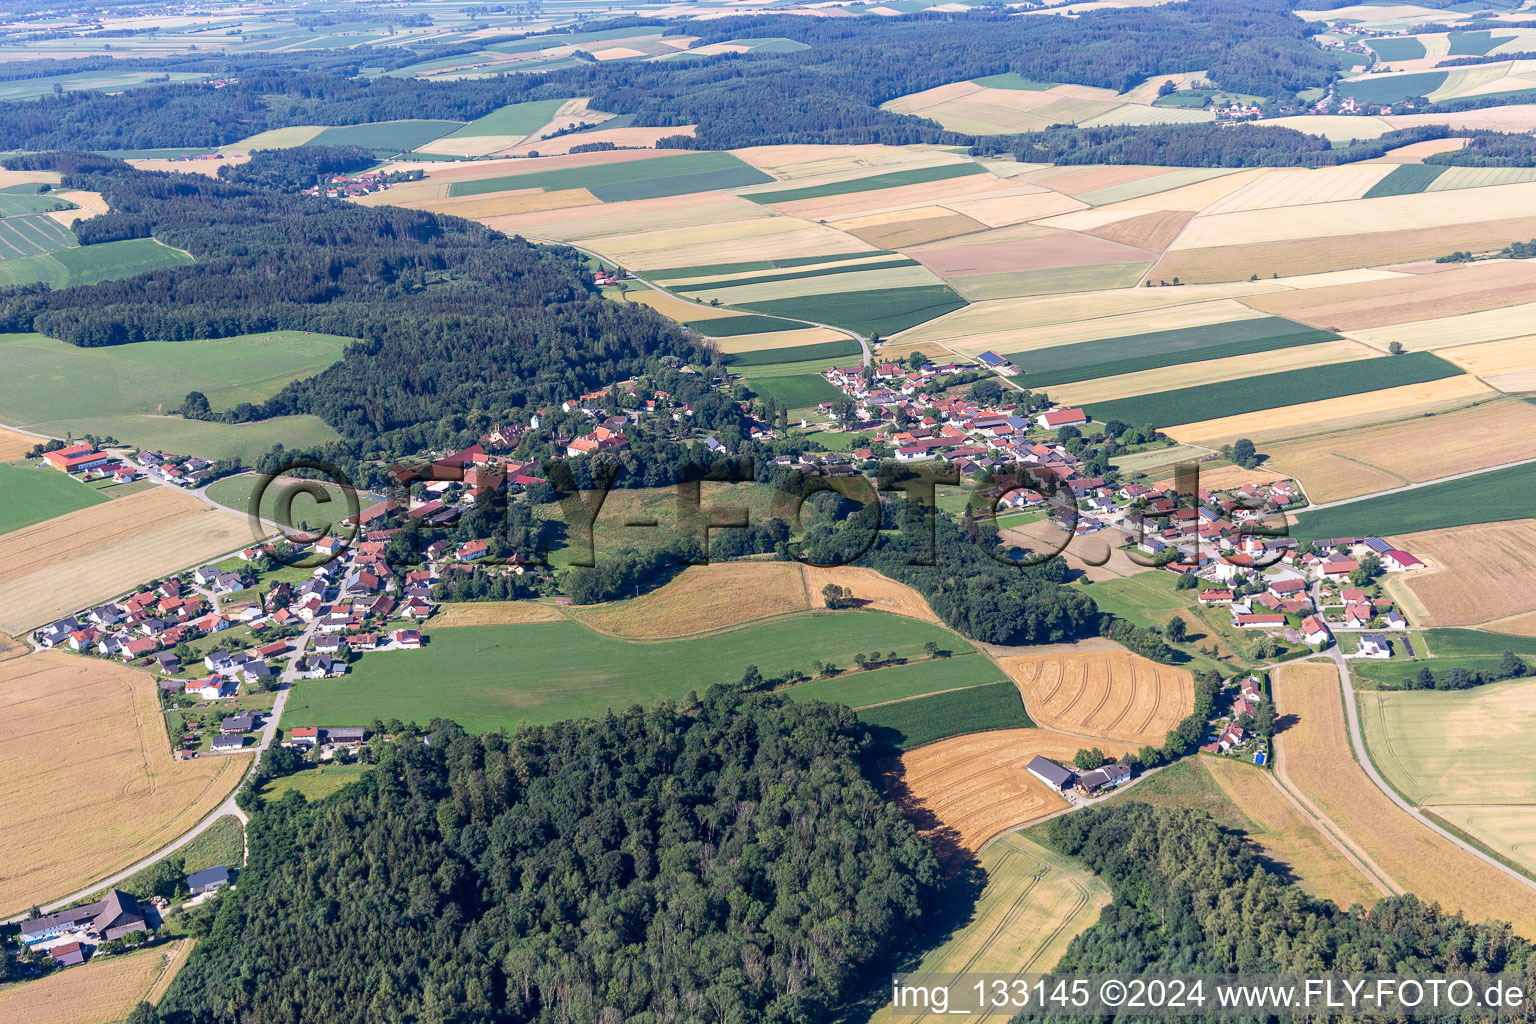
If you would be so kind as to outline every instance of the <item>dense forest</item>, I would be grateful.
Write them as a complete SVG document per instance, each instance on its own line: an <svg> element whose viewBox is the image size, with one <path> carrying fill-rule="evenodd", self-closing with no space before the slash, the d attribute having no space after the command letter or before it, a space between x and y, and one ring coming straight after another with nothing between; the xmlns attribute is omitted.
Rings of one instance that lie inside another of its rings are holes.
<svg viewBox="0 0 1536 1024"><path fill-rule="evenodd" d="M1377 139L1355 141L1336 148L1326 138L1283 127L1246 124L1234 126L1208 123L1143 126L1111 126L1087 128L1055 128L1011 137L983 140L974 151L980 154L1009 152L1021 161L1067 164L1141 164L1196 167L1325 167L1378 158L1388 151L1411 143L1448 137L1452 132L1444 126L1430 125L1388 132Z"/></svg>
<svg viewBox="0 0 1536 1024"><path fill-rule="evenodd" d="M1528 134L1508 134L1489 132L1473 133L1463 148L1427 155L1423 162L1427 164L1446 166L1504 167L1536 167L1536 138Z"/></svg>
<svg viewBox="0 0 1536 1024"><path fill-rule="evenodd" d="M1337 70L1331 58L1307 40L1317 30L1291 14L1286 0L1189 0L1175 5L1085 11L1074 18L1023 18L1003 13L925 14L902 18L823 19L770 15L698 22L614 21L614 26L659 27L668 33L696 35L703 44L742 37L784 37L808 44L802 51L725 56L685 61L592 63L551 73L437 83L385 76L368 79L354 77L360 63L376 63L370 51L305 51L283 70L277 57L231 58L238 81L216 89L198 84L152 86L113 94L77 92L0 105L0 149L124 149L221 146L267 129L298 124L346 125L402 118L474 119L508 103L537 98L591 96L595 107L658 126L700 124L695 145L706 149L787 142L966 142L929 121L881 111L878 104L903 95L964 79L1013 71L1032 79L1127 89L1151 76L1201 68L1225 89L1276 98L1321 85ZM177 64L179 71L209 66L188 60ZM391 49L391 67L403 58Z"/></svg>
<svg viewBox="0 0 1536 1024"><path fill-rule="evenodd" d="M1201 810L1153 807L1134 802L1061 816L1049 825L1049 844L1081 860L1108 883L1115 898L1094 927L1075 938L1057 969L1063 972L1352 972L1511 971L1523 977L1528 992L1536 970L1531 944L1514 935L1507 924L1476 924L1408 895L1381 900L1374 908L1353 915L1309 896L1262 866L1241 837L1227 832Z"/></svg>
<svg viewBox="0 0 1536 1024"><path fill-rule="evenodd" d="M824 1021L863 984L860 974L894 955L932 904L940 874L930 846L860 772L865 732L848 708L738 694L719 686L688 710L665 706L475 738L451 723L434 721L425 740L408 729L372 747L378 768L331 799L310 806L295 792L261 810L250 823L250 862L158 1010L164 1022L341 1020L383 1022Z"/></svg>
<svg viewBox="0 0 1536 1024"><path fill-rule="evenodd" d="M140 172L121 167L66 175L65 186L100 192L114 211L77 224L82 244L149 236L193 254L196 264L106 283L53 290L40 286L0 289L0 330L41 332L81 346L220 337L280 329L305 330L361 338L330 371L291 384L266 403L227 410L224 418L238 421L292 413L318 414L364 453L418 451L443 433L462 429L471 414L498 421L643 372L667 357L708 363L712 357L676 325L640 305L605 302L590 282L582 258L572 250L538 248L470 221L418 211L301 197L189 175Z"/></svg>

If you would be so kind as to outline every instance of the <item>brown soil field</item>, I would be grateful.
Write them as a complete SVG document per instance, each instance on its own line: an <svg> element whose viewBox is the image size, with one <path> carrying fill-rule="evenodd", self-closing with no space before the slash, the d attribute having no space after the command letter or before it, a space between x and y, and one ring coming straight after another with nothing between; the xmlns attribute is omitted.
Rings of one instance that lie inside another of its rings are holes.
<svg viewBox="0 0 1536 1024"><path fill-rule="evenodd" d="M1144 746L1162 744L1168 732L1193 709L1193 677L1187 670L1161 665L1127 651L1118 653L1081 653L1040 657L1024 656L1000 659L1000 663L1018 685L1031 718L1043 726L1094 738Z"/></svg>
<svg viewBox="0 0 1536 1024"><path fill-rule="evenodd" d="M1168 427L1162 431L1179 442L1218 444L1230 439L1248 437L1257 443L1277 439L1291 438L1307 430L1345 429L1408 416L1457 408L1497 394L1474 376L1464 375L1426 383L1405 386Z"/></svg>
<svg viewBox="0 0 1536 1024"><path fill-rule="evenodd" d="M1153 251L1161 251L1173 242L1194 214L1186 211L1162 211L1133 216L1091 229L1085 229L1087 233L1111 240Z"/></svg>
<svg viewBox="0 0 1536 1024"><path fill-rule="evenodd" d="M890 214L882 214L836 222L833 226L853 234L874 246L891 249L915 245L923 245L951 237L984 231L987 227L978 221L942 207L927 207Z"/></svg>
<svg viewBox="0 0 1536 1024"><path fill-rule="evenodd" d="M1468 408L1355 430L1312 436L1263 448L1266 469L1301 480L1312 502L1326 502L1516 461L1529 455L1529 438L1536 429L1536 407L1522 401L1496 400Z"/></svg>
<svg viewBox="0 0 1536 1024"><path fill-rule="evenodd" d="M1067 802L1026 771L1026 764L1038 754L1067 764L1083 745L1083 740L1040 729L1027 728L986 732L938 741L903 753L888 777L888 791L901 802L918 827L934 841L942 859L950 864L971 854L995 836L1066 807ZM1125 752L1122 746L1099 744L1107 755L1117 757Z"/></svg>
<svg viewBox="0 0 1536 1024"><path fill-rule="evenodd" d="M0 427L0 462L7 462L21 458L31 451L42 439Z"/></svg>
<svg viewBox="0 0 1536 1024"><path fill-rule="evenodd" d="M0 583L8 582L58 562L61 556L141 535L175 522L207 511L208 507L191 495L169 487L160 487L108 503L88 507L0 537Z"/></svg>
<svg viewBox="0 0 1536 1024"><path fill-rule="evenodd" d="M1065 549L1061 548L1064 532L1051 523L1041 519L1021 526L1007 527L999 532L1002 540L1019 546L1028 552L1046 553L1051 551L1066 561L1068 567L1089 581L1124 578L1145 571L1148 567L1132 562L1124 551L1117 549L1124 536L1117 530L1107 530L1071 538Z"/></svg>
<svg viewBox="0 0 1536 1024"><path fill-rule="evenodd" d="M863 608L887 611L933 623L943 624L920 593L908 586L894 581L872 569L854 566L822 567L802 565L804 595L809 606L816 609L824 606L822 591L827 584L834 583L852 591L854 598Z"/></svg>
<svg viewBox="0 0 1536 1024"><path fill-rule="evenodd" d="M688 567L668 584L638 598L602 605L570 608L571 616L596 630L629 639L646 640L668 639L732 628L763 618L806 610L810 606L797 563L789 562L735 561ZM815 607L822 607L819 595Z"/></svg>
<svg viewBox="0 0 1536 1024"><path fill-rule="evenodd" d="M110 1024L124 1020L139 1001L146 999L163 978L179 969L193 940L188 939L128 954L101 957L40 979L0 989L0 1018L18 1024Z"/></svg>
<svg viewBox="0 0 1536 1024"><path fill-rule="evenodd" d="M1501 248L1536 236L1536 217L1521 217L1434 227L1235 244L1172 251L1150 271L1152 280L1179 278L1187 283L1241 280L1256 272L1263 279L1274 273L1287 276L1432 258L1459 249L1478 251Z"/></svg>
<svg viewBox="0 0 1536 1024"><path fill-rule="evenodd" d="M1261 768L1232 758L1203 756L1199 761L1230 800L1258 826L1246 836L1266 859L1284 867L1304 890L1346 909L1357 902L1368 908L1387 893L1382 891L1334 845L1272 779Z"/></svg>
<svg viewBox="0 0 1536 1024"><path fill-rule="evenodd" d="M561 621L568 617L560 607L529 601L484 601L483 602L443 603L431 619L431 626L439 628L502 625L513 625L537 622Z"/></svg>
<svg viewBox="0 0 1536 1024"><path fill-rule="evenodd" d="M1421 570L1392 578L1393 583L1412 592L1427 615L1420 624L1427 626L1464 626L1536 612L1536 518L1427 531L1390 538L1395 545L1424 559L1434 571Z"/></svg>
<svg viewBox="0 0 1536 1024"><path fill-rule="evenodd" d="M0 585L0 631L17 636L72 611L119 595L145 580L174 572L248 545L255 538L246 516L210 508L185 495L167 494L168 488L156 488L73 513L0 538L0 563L13 570L9 557L21 564L21 575L6 571ZM115 513L127 503L145 499L160 499L162 495L198 506L190 514L179 504L150 511L136 504L129 534ZM80 526L79 539L66 544L53 532L68 519Z"/></svg>
<svg viewBox="0 0 1536 1024"><path fill-rule="evenodd" d="M941 276L993 273L1096 264L1135 262L1155 258L1155 254L1143 249L1082 234L1065 233L1028 241L988 243L968 245L959 244L934 248L913 249L908 254Z"/></svg>
<svg viewBox="0 0 1536 1024"><path fill-rule="evenodd" d="M1280 666L1272 675L1277 710L1285 726L1276 738L1278 762L1294 784L1354 843L1364 850L1401 888L1450 911L1460 911L1473 921L1510 920L1520 934L1536 934L1536 892L1450 843L1402 810L1375 786L1352 756L1346 728L1337 671L1331 663Z"/></svg>
<svg viewBox="0 0 1536 1024"><path fill-rule="evenodd" d="M1254 296L1245 302L1253 308L1320 327L1346 330L1386 326L1506 307L1528 295L1536 285L1536 268L1525 261L1492 261L1461 266L1444 273L1425 276L1418 275L1363 283Z"/></svg>
<svg viewBox="0 0 1536 1024"><path fill-rule="evenodd" d="M249 763L244 755L226 755L179 762L173 758L159 706L156 679L146 672L103 661L55 652L41 652L0 664L0 802L0 817L7 825L0 837L0 911L17 911L48 900L117 870L181 835L228 795Z"/></svg>

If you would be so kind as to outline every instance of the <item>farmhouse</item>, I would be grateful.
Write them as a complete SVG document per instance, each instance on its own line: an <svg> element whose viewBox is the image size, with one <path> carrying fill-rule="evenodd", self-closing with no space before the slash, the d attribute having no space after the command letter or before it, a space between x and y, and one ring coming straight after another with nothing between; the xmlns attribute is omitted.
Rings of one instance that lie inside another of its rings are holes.
<svg viewBox="0 0 1536 1024"><path fill-rule="evenodd" d="M1207 589L1199 592L1197 596L1197 602L1202 605L1230 604L1235 596L1230 589Z"/></svg>
<svg viewBox="0 0 1536 1024"><path fill-rule="evenodd" d="M63 448L44 454L43 459L53 467L69 474L78 473L101 467L114 460L112 455L97 451L91 445L81 444Z"/></svg>
<svg viewBox="0 0 1536 1024"><path fill-rule="evenodd" d="M298 726L291 729L288 735L289 742L295 744L302 744L313 746L317 741L318 728L310 726Z"/></svg>
<svg viewBox="0 0 1536 1024"><path fill-rule="evenodd" d="M1079 779L1078 788L1085 796L1102 790L1115 788L1131 780L1131 770L1126 765L1112 764L1086 773Z"/></svg>
<svg viewBox="0 0 1536 1024"><path fill-rule="evenodd" d="M108 941L118 939L134 931L147 931L150 927L149 918L155 916L152 910L146 911L133 896L113 888L103 900L24 922L20 927L22 941L29 945L72 932L79 932Z"/></svg>
<svg viewBox="0 0 1536 1024"><path fill-rule="evenodd" d="M1040 755L1035 755L1026 767L1029 772L1056 792L1065 792L1070 789L1076 780L1075 774L1058 763Z"/></svg>
<svg viewBox="0 0 1536 1024"><path fill-rule="evenodd" d="M1382 561L1389 570L1400 571L1407 571L1424 567L1425 563L1410 553L1397 549L1390 549L1381 555Z"/></svg>
<svg viewBox="0 0 1536 1024"><path fill-rule="evenodd" d="M77 941L51 947L48 952L53 959L56 966L61 967L73 966L83 963L85 958L85 950L83 945Z"/></svg>

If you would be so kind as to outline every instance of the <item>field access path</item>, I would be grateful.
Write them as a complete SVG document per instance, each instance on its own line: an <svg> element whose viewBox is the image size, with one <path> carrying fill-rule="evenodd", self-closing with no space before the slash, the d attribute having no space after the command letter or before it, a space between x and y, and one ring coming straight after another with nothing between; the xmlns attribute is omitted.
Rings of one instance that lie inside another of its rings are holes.
<svg viewBox="0 0 1536 1024"><path fill-rule="evenodd" d="M867 366L872 364L872 352L867 337L846 328L775 313L776 318L805 324L809 327L822 328L851 336L860 344L862 352L862 364ZM649 280L632 270L626 270L634 280L646 287L664 294L671 298L706 310L733 309L731 305L715 306L671 292ZM532 241L569 247L589 257L607 264L619 265L615 261L596 252L568 242L562 242L550 239L539 239L527 236ZM737 310L744 315L753 314L752 310Z"/></svg>

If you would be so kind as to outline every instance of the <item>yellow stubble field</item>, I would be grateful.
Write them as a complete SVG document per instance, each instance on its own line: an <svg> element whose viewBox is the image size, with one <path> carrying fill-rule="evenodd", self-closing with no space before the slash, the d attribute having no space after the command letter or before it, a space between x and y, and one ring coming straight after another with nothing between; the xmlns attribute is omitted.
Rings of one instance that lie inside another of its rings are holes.
<svg viewBox="0 0 1536 1024"><path fill-rule="evenodd" d="M157 989L162 992L184 961L194 939L182 939L172 943L140 951L101 958L37 980L0 989L0 1018L21 1024L111 1024L125 1020L138 1002L148 999Z"/></svg>
<svg viewBox="0 0 1536 1024"><path fill-rule="evenodd" d="M1468 626L1536 611L1536 518L1424 531L1390 538L1395 545L1424 559L1434 571L1420 570L1392 578L1392 584L1409 590L1426 613L1421 624L1427 626Z"/></svg>
<svg viewBox="0 0 1536 1024"><path fill-rule="evenodd" d="M661 588L631 600L570 609L572 617L597 630L627 639L650 640L677 638L739 626L755 620L806 610L810 605L797 562L735 561L689 567ZM818 593L815 607L822 607Z"/></svg>
<svg viewBox="0 0 1536 1024"><path fill-rule="evenodd" d="M1473 921L1509 920L1522 935L1536 933L1536 892L1451 843L1403 811L1375 786L1351 755L1336 668L1329 664L1282 665L1272 676L1279 716L1292 721L1277 737L1277 756L1287 775L1306 796L1403 889L1452 911L1461 911Z"/></svg>
<svg viewBox="0 0 1536 1024"><path fill-rule="evenodd" d="M1031 718L1043 726L1093 738L1143 746L1162 744L1168 732L1193 709L1193 677L1187 670L1158 664L1127 651L1004 657L998 661L1020 689Z"/></svg>
<svg viewBox="0 0 1536 1024"><path fill-rule="evenodd" d="M1536 431L1536 406L1518 400L1498 399L1467 408L1353 430L1310 436L1265 447L1266 468L1299 479L1313 502L1326 502L1516 461L1530 454L1530 438ZM1478 438L1477 444L1468 444L1466 438Z"/></svg>
<svg viewBox="0 0 1536 1024"><path fill-rule="evenodd" d="M40 652L0 664L0 818L7 826L0 834L0 910L15 912L54 899L143 857L182 834L229 795L249 762L246 756L234 754L180 761L173 758L159 706L156 679L146 672L106 661L56 652Z"/></svg>

